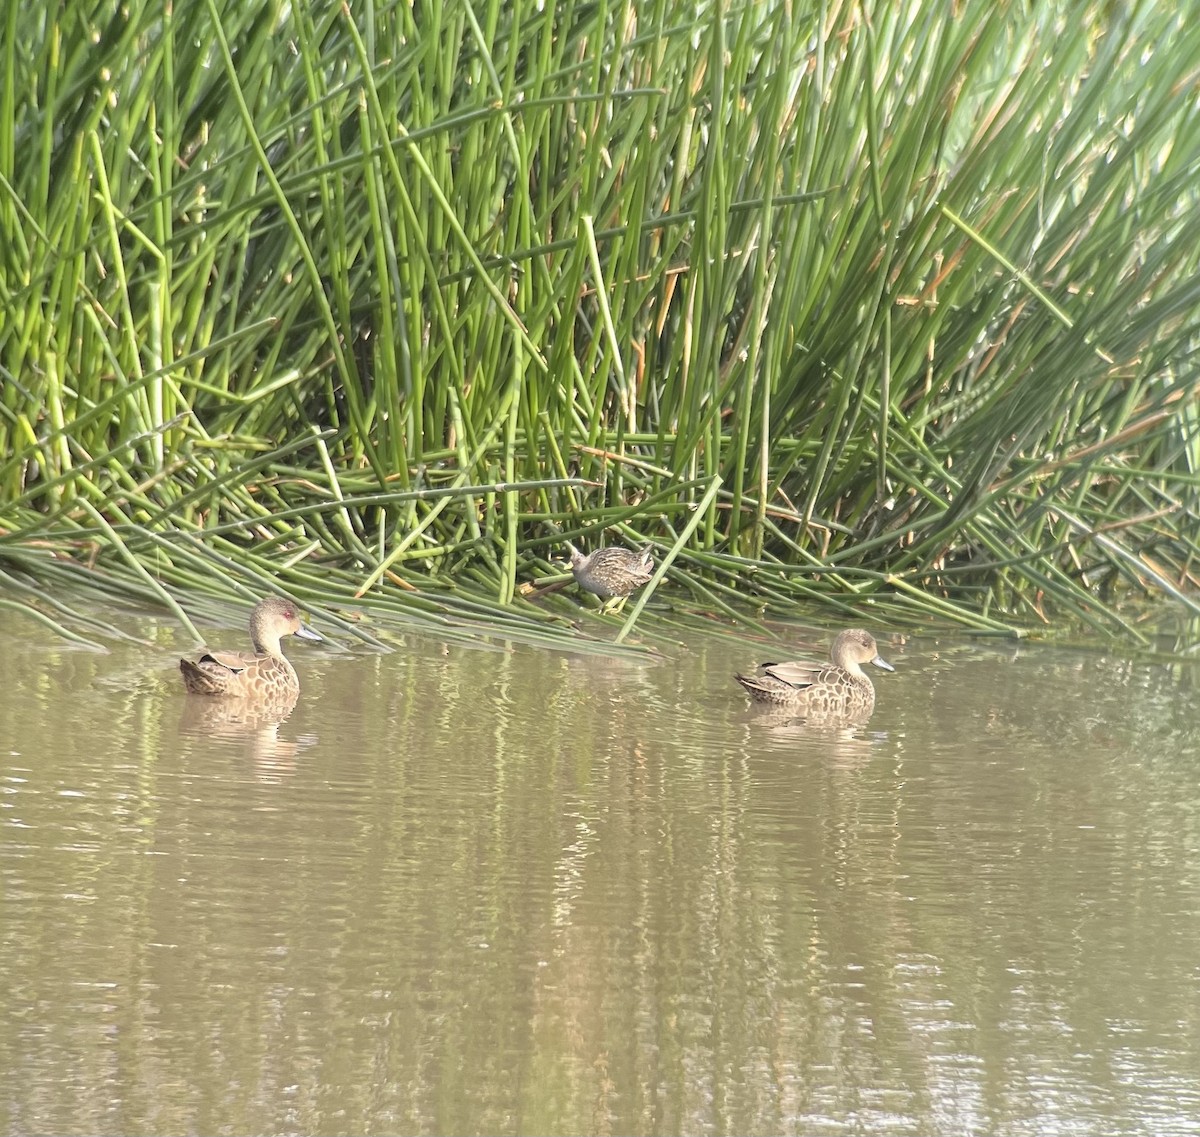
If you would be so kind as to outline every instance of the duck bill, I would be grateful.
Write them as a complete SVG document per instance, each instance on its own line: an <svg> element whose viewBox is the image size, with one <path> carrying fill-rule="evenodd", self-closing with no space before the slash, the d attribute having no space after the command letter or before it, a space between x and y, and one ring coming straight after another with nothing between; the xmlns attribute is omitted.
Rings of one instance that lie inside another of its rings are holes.
<svg viewBox="0 0 1200 1137"><path fill-rule="evenodd" d="M890 672L894 672L894 667L880 656L877 655L871 662L874 666Z"/></svg>
<svg viewBox="0 0 1200 1137"><path fill-rule="evenodd" d="M324 637L306 624L302 624L300 628L294 633L297 638L320 642L324 642Z"/></svg>

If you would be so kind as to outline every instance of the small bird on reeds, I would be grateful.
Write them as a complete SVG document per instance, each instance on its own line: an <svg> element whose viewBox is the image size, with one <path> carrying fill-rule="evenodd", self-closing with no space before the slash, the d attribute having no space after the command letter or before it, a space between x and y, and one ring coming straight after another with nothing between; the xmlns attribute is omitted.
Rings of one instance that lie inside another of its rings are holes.
<svg viewBox="0 0 1200 1137"><path fill-rule="evenodd" d="M603 613L612 601L616 600L613 610L618 611L623 607L628 595L648 582L653 574L654 563L649 546L636 551L617 546L607 546L585 555L571 545L571 567L574 578L581 588L596 595L600 601L600 609Z"/></svg>
<svg viewBox="0 0 1200 1137"><path fill-rule="evenodd" d="M284 635L295 635L302 639L321 641L324 637L301 621L297 608L289 601L276 596L259 600L251 614L249 625L254 651L207 651L196 659L180 659L180 668L186 690L195 694L269 700L294 696L299 690L299 679L292 665L283 654L280 641Z"/></svg>

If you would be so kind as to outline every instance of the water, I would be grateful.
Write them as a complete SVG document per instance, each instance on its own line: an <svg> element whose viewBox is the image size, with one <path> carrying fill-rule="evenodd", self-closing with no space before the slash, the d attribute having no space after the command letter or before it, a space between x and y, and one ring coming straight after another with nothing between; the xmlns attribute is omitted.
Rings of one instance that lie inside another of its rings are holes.
<svg viewBox="0 0 1200 1137"><path fill-rule="evenodd" d="M879 642L897 672L875 674L879 705L868 726L816 732L752 712L730 673L779 650L697 638L649 664L524 648L469 649L412 636L387 656L344 645L290 644L306 691L286 722L241 718L182 695L175 660L189 646L170 622L111 615L150 643L100 654L69 647L15 612L0 614L0 976L0 1131L22 1133L1141 1134L1200 1133L1200 726L1186 671L1091 653L945 637ZM244 633L223 628L212 638L239 647Z"/></svg>

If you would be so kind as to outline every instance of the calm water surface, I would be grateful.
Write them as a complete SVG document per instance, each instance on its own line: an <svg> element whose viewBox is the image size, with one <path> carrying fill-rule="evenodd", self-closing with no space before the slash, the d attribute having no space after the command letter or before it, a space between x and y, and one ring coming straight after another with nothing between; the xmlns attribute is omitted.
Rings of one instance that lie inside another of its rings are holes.
<svg viewBox="0 0 1200 1137"><path fill-rule="evenodd" d="M112 643L107 655L69 647L26 618L0 610L0 1060L0 1130L7 1133L850 1134L1198 1134L1200 1126L1200 721L1188 671L1083 652L937 637L880 643L897 673L877 675L878 707L868 727L840 733L809 730L751 712L730 673L780 649L697 638L649 664L516 647L461 648L414 636L384 656L348 644L291 644L306 694L282 724L184 698L174 660L191 645L170 622L114 616L151 646ZM830 636L815 630L795 654L822 653ZM245 633L228 627L212 637L237 647Z"/></svg>

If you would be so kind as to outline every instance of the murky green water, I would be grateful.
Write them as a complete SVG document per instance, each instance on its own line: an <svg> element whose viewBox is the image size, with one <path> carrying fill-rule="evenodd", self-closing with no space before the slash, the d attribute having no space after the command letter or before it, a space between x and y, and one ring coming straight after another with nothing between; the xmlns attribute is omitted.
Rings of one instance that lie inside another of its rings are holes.
<svg viewBox="0 0 1200 1137"><path fill-rule="evenodd" d="M807 731L752 714L730 674L762 657L762 648L697 640L657 664L636 664L527 649L471 650L414 637L392 656L293 644L306 694L284 724L233 718L182 696L174 661L184 644L171 624L122 619L155 645L102 655L69 648L28 620L0 610L0 976L0 1129L7 1133L1196 1134L1200 1128L1200 719L1186 673L1092 654L945 639L880 644L898 670L877 676L878 708L868 727L843 734ZM213 638L241 644L234 628Z"/></svg>

